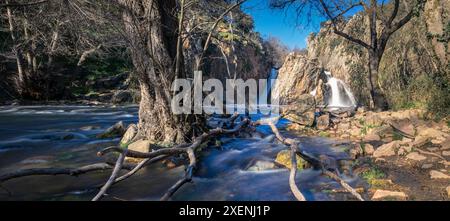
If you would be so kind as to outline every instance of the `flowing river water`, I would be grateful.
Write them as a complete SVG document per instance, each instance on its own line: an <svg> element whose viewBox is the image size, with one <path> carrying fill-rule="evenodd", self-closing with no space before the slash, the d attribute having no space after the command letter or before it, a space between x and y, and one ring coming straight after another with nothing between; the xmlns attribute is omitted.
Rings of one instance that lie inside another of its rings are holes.
<svg viewBox="0 0 450 221"><path fill-rule="evenodd" d="M74 106L0 106L0 175L20 169L58 167L68 168L77 167L104 161L104 159L96 156L96 152L104 148L118 143L119 139L99 139L95 136L120 120L127 124L137 122L137 106L108 107ZM173 196L172 200L229 200L234 201L275 200L280 201L295 200L288 185L289 171L283 168L274 168L261 171L253 171L248 169L259 162L273 162L278 152L288 148L264 138L272 134L268 126L260 126L256 129L261 133L263 138L222 138L222 148L210 147L202 153L192 182L185 185ZM54 176L31 176L6 181L0 189L0 200L90 200L98 190L90 187L104 183L110 175L110 171L90 173L74 177L64 175ZM134 176L125 181L113 186L105 200L158 200L170 186L184 175L184 165L171 169L158 162L141 170ZM305 169L297 174L297 183L307 200L338 200L347 199L347 194L336 194L332 191L341 189L339 184L311 169ZM302 148L312 154L324 154L338 160L344 160L348 158L343 146L336 145L337 141L319 137L303 137L285 132L287 136L301 138ZM354 184L362 182L358 179L343 176L347 182ZM287 122L281 121L278 125L282 129ZM5 189L13 194L9 195Z"/></svg>

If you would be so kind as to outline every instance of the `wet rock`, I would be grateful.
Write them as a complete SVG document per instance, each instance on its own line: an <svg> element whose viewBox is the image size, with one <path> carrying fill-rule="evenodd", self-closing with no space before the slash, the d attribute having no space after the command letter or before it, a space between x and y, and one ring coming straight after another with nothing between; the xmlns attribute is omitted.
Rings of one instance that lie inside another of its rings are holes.
<svg viewBox="0 0 450 221"><path fill-rule="evenodd" d="M432 170L431 172L430 170L430 175L431 179L450 179L450 176L445 174L442 172L434 170Z"/></svg>
<svg viewBox="0 0 450 221"><path fill-rule="evenodd" d="M120 142L122 145L126 145L130 143L136 135L138 130L137 126L134 124L130 124L127 129Z"/></svg>
<svg viewBox="0 0 450 221"><path fill-rule="evenodd" d="M422 161L427 159L427 157L416 152L413 152L409 154L405 157L408 159L416 161Z"/></svg>
<svg viewBox="0 0 450 221"><path fill-rule="evenodd" d="M409 197L403 192L399 192L384 190L376 190L372 198L372 200L405 200Z"/></svg>
<svg viewBox="0 0 450 221"><path fill-rule="evenodd" d="M80 130L85 131L95 130L101 128L98 126L83 126L85 127L81 127Z"/></svg>
<svg viewBox="0 0 450 221"><path fill-rule="evenodd" d="M123 122L121 121L117 123L109 128L104 132L98 135L97 134L97 138L101 139L118 137L123 136L123 135L125 132L125 127Z"/></svg>
<svg viewBox="0 0 450 221"><path fill-rule="evenodd" d="M325 130L329 128L330 124L330 119L329 114L327 114L320 116L317 120L317 129L321 130Z"/></svg>
<svg viewBox="0 0 450 221"><path fill-rule="evenodd" d="M394 141L387 144L385 144L381 146L377 149L375 151L372 155L376 158L393 156L396 155L396 151L400 146L399 141Z"/></svg>
<svg viewBox="0 0 450 221"><path fill-rule="evenodd" d="M291 160L291 151L289 150L282 150L284 151L280 151L277 155L275 162L289 169L293 168L292 167ZM297 166L298 170L299 170L303 169L304 163L303 159L298 156L296 156L297 160Z"/></svg>
<svg viewBox="0 0 450 221"><path fill-rule="evenodd" d="M373 154L375 150L373 146L373 145L366 143L364 146L364 153L367 155L373 155Z"/></svg>
<svg viewBox="0 0 450 221"><path fill-rule="evenodd" d="M247 169L249 171L261 171L273 169L275 168L275 164L273 162L263 161L257 161L254 165Z"/></svg>

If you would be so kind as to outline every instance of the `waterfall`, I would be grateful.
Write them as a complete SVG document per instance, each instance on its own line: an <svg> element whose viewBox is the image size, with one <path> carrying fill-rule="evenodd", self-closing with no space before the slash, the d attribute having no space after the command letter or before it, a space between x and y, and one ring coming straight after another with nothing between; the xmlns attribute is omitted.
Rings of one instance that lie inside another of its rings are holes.
<svg viewBox="0 0 450 221"><path fill-rule="evenodd" d="M326 71L325 73L327 77L327 84L331 89L331 96L328 100L328 106L331 107L356 107L356 101L353 94L349 88L343 81L332 76L331 72Z"/></svg>

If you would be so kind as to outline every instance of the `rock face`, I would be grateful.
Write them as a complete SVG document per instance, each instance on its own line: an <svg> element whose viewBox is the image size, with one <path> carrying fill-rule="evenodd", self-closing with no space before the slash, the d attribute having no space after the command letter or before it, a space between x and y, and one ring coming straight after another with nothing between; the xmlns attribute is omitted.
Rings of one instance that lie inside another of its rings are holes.
<svg viewBox="0 0 450 221"><path fill-rule="evenodd" d="M404 84L396 76L404 65L408 66L407 74L413 78L422 79L427 78L426 74L431 72L430 68L439 72L446 73L449 57L450 43L447 36L448 16L450 12L450 1L434 0L428 0L425 5L425 10L419 17L414 19L399 30L390 39L380 64L379 79L384 91L397 92L387 94L389 106L395 106L396 102L400 102L396 95L409 93L403 89L397 89L394 85ZM281 97L290 97L313 92L316 87L320 85L317 75L321 68L331 72L333 76L342 80L349 85L359 104L367 105L369 100L369 91L367 87L368 59L367 50L333 33L332 29L328 27L329 24L325 23L318 33L311 34L308 38L307 54L303 55L293 55L289 57L280 72L280 84L277 88ZM368 20L365 15L357 14L350 19L346 24L342 24L346 33L368 42L369 36L368 26ZM423 87L423 93L430 93L429 88ZM429 52L426 56L421 54L423 52ZM324 94L317 90L318 96ZM421 97L416 100L421 102ZM416 79L408 79L412 82ZM320 99L316 100L320 103Z"/></svg>

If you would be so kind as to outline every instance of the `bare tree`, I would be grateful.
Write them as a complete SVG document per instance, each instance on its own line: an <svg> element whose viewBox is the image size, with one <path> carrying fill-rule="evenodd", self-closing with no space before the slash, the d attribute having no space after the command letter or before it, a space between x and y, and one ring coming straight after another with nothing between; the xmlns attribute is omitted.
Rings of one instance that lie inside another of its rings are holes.
<svg viewBox="0 0 450 221"><path fill-rule="evenodd" d="M398 0L387 1L371 0L341 0L337 1L313 0L271 0L271 6L275 8L283 8L291 5L295 5L300 13L306 10L316 10L328 19L331 27L334 33L366 49L368 53L368 60L369 74L368 79L370 90L371 100L370 104L371 108L385 108L386 104L385 98L381 91L378 81L378 73L381 60L386 48L387 43L392 35L422 11L426 0L416 0L408 1L404 0L403 8ZM369 40L365 41L361 36L354 36L345 32L342 23L346 19L344 17L359 10L367 18L369 25Z"/></svg>

